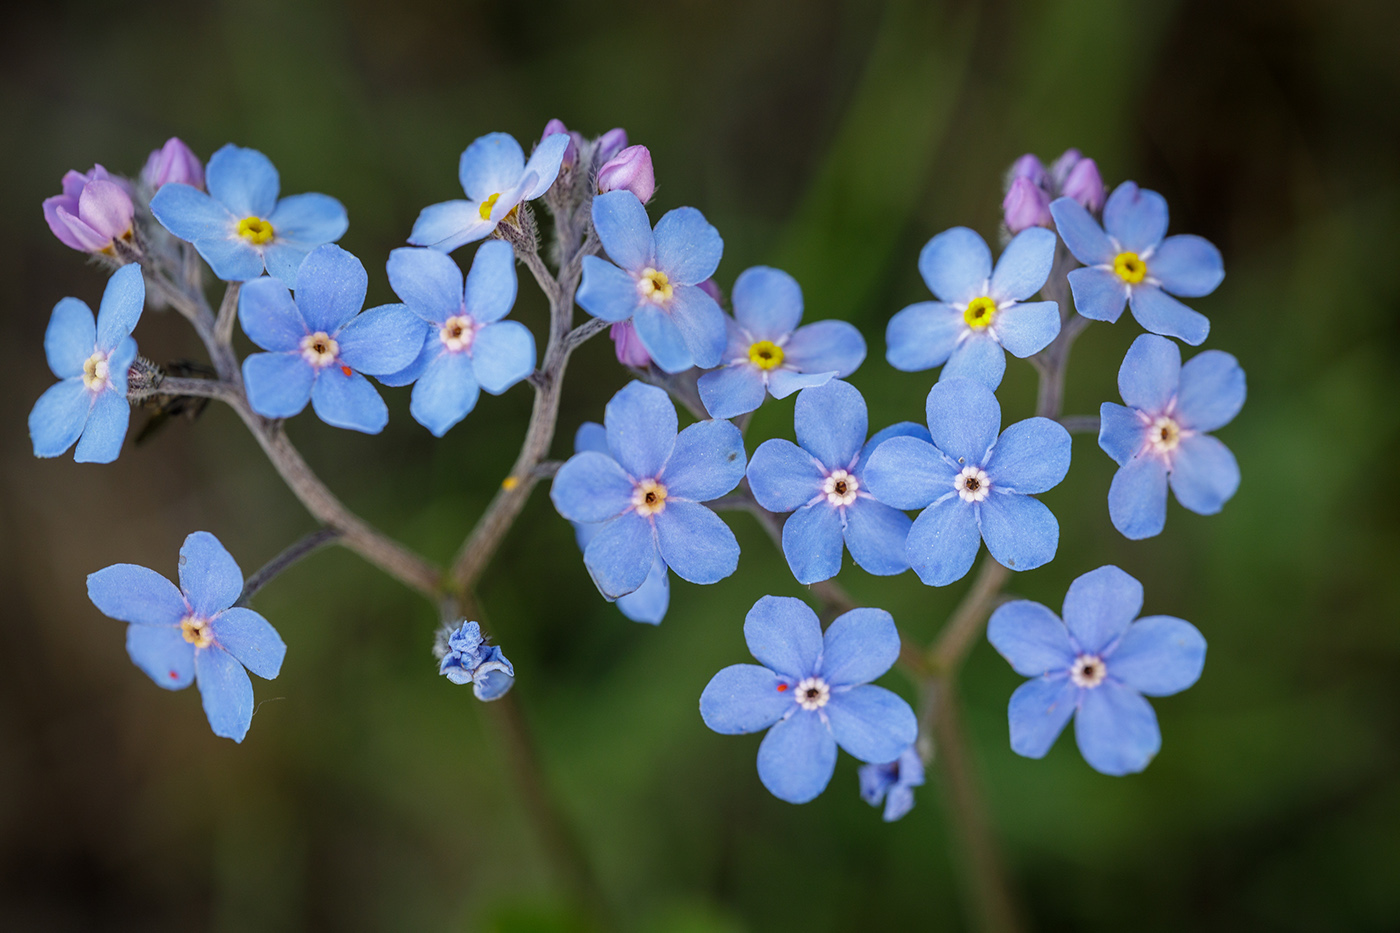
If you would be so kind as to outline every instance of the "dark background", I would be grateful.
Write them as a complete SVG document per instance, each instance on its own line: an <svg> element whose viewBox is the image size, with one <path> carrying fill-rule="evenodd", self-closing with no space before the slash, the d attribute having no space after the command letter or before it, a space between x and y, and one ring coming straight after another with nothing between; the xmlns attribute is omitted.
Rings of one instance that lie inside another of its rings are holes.
<svg viewBox="0 0 1400 933"><path fill-rule="evenodd" d="M653 151L660 185L652 213L695 204L724 234L723 287L751 263L779 264L804 283L809 320L843 316L863 329L872 353L853 380L872 403L872 426L918 416L933 374L897 374L883 362L885 320L926 293L914 266L922 242L953 223L996 237L1003 170L1019 153L1083 148L1112 183L1132 178L1168 197L1175 232L1200 232L1222 247L1228 275L1218 293L1192 303L1213 320L1209 345L1235 352L1249 374L1249 403L1222 435L1241 461L1243 486L1221 515L1203 519L1172 504L1163 536L1132 544L1111 529L1104 500L1113 465L1089 437L1077 437L1071 477L1045 498L1063 523L1059 560L1014 580L1015 592L1057 605L1071 578L1111 560L1145 581L1148 611L1192 619L1211 643L1204 677L1192 691L1157 702L1164 751L1143 775L1117 780L1090 771L1067 736L1039 763L1008 749L1004 705L1019 680L983 641L972 653L962 687L976 766L1025 911L1042 930L1388 930L1400 927L1400 641L1397 510L1400 194L1400 5L1362 0L1040 0L973 3L759 2L453 4L244 2L32 5L8 13L0 48L0 614L0 925L9 930L572 930L578 916L508 770L495 718L434 672L432 608L342 550L319 553L264 590L257 603L290 645L282 677L254 685L261 707L242 747L210 735L195 692L161 692L125 659L122 629L85 600L84 575L121 560L172 573L185 534L215 531L249 573L312 525L228 410L176 425L107 467L31 458L24 418L50 380L40 345L51 307L66 294L98 303L105 274L49 236L39 209L68 167L136 173L150 150L177 133L204 158L228 140L262 149L280 167L285 195L314 189L343 199L352 221L342 244L366 261L373 303L392 299L382 266L424 205L457 196L456 157L476 135L504 129L528 144L551 116L592 134L620 124ZM733 579L704 589L677 582L670 614L658 629L631 624L595 595L565 524L539 489L482 584L485 618L519 671L517 695L538 736L548 784L573 822L623 929L671 932L964 928L971 923L936 781L905 820L888 826L856 796L855 763L843 755L829 791L800 809L769 797L753 773L757 738L716 737L699 722L695 700L715 669L745 659L741 616L760 594L802 592L751 519L729 516L745 554ZM379 438L331 429L306 413L289 427L308 458L354 509L437 560L447 559L508 468L529 411L524 386L481 405L440 443L407 416L407 390L387 390L392 422ZM872 578L849 566L842 579L861 601L890 609L905 629L930 638L965 589ZM1116 366L1138 326L1092 326L1075 349L1066 412L1090 413L1115 394ZM575 356L555 454L628 378L599 339ZM143 352L161 361L201 353L177 316L149 313L137 332ZM1031 411L1031 369L1013 361L1001 396L1009 421ZM791 433L791 401L764 406L748 441ZM543 335L543 300L523 279L516 315Z"/></svg>

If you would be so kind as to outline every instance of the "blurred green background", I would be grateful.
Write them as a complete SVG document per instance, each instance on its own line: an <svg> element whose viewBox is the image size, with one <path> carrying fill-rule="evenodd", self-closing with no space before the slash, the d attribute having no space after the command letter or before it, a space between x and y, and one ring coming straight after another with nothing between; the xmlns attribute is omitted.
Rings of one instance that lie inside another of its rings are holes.
<svg viewBox="0 0 1400 933"><path fill-rule="evenodd" d="M262 149L281 169L284 193L321 190L343 199L352 221L343 243L371 270L371 304L392 299L382 266L424 205L457 196L456 157L476 135L502 129L529 143L552 116L591 134L620 124L653 151L660 185L653 212L695 204L725 236L722 286L755 262L784 266L805 285L809 320L843 316L864 330L871 355L853 380L871 402L873 426L919 416L932 374L897 374L883 362L885 320L925 294L914 260L927 237L957 223L996 237L1003 170L1024 150L1052 157L1073 144L1096 158L1110 184L1131 177L1168 197L1175 231L1203 233L1223 249L1228 275L1218 293L1192 303L1213 320L1209 345L1235 352L1249 374L1250 401L1222 436L1239 457L1245 481L1222 515L1205 519L1171 505L1165 535L1133 544L1112 530L1104 503L1112 466L1090 437L1077 437L1070 479L1045 497L1063 523L1059 560L1014 579L1015 592L1056 605L1072 577L1111 560L1145 581L1148 611L1192 619L1211 643L1204 677L1192 691L1156 702L1165 747L1144 775L1115 780L1090 771L1066 736L1043 762L1020 759L1007 748L1005 701L1020 679L981 641L962 682L974 759L1025 912L1040 930L1392 930L1400 927L1400 559L1398 307L1400 192L1400 6L1380 0L1009 0L932 4L821 0L469 3L225 3L33 4L9 11L0 44L0 215L0 833L0 925L9 930L576 930L582 921L512 780L495 717L434 672L432 608L340 549L316 554L257 598L290 646L282 677L255 685L260 708L242 747L210 735L195 692L161 692L125 659L122 628L86 602L84 575L123 560L170 572L188 531L215 531L249 573L313 525L227 410L173 426L107 468L31 458L24 418L50 380L40 347L50 308L65 294L97 304L105 277L49 235L39 209L68 167L136 173L150 150L177 133L205 157L228 140ZM704 589L676 582L670 614L658 629L629 623L595 594L572 539L540 488L483 583L484 618L518 668L517 696L538 737L548 785L575 826L621 930L684 932L968 928L973 922L936 780L904 821L888 826L856 796L855 762L843 755L829 791L802 808L769 797L753 771L758 739L715 736L699 722L696 698L715 669L745 659L741 616L761 594L803 592L749 517L728 516L745 552L733 579ZM438 560L447 559L508 468L530 410L524 386L481 406L439 443L408 417L406 390L387 390L392 422L379 438L332 430L307 413L289 431L330 485L372 521ZM907 630L931 638L967 584L933 591L911 575L878 580L849 565L841 579L861 601L888 608ZM1138 327L1094 325L1075 348L1066 413L1092 413L1115 394L1116 366ZM627 378L600 339L574 357L555 455ZM160 361L201 355L179 318L150 313L137 333L144 353ZM1001 398L1009 420L1030 413L1032 371L1013 363ZM754 420L748 445L792 431L791 402L769 403ZM543 300L523 283L517 316L543 335Z"/></svg>

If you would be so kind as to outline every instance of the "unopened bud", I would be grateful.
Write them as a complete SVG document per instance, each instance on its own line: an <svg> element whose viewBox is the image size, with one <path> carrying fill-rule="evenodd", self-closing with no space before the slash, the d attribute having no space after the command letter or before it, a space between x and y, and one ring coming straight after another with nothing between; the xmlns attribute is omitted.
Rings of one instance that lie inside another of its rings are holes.
<svg viewBox="0 0 1400 933"><path fill-rule="evenodd" d="M189 147L178 138L172 137L160 148L151 153L141 173L141 179L152 193L167 183L179 183L202 189L204 185L204 172L202 164Z"/></svg>
<svg viewBox="0 0 1400 933"><path fill-rule="evenodd" d="M129 238L133 232L134 205L124 181L114 178L100 165L96 165L87 174L69 171L63 178L63 193L44 200L42 207L46 221L57 238L66 245L79 251L113 254L113 241Z"/></svg>
<svg viewBox="0 0 1400 933"><path fill-rule="evenodd" d="M1092 213L1098 213L1105 204L1105 187L1095 161L1089 158L1085 158L1076 163L1065 179L1061 188L1061 194L1075 200Z"/></svg>
<svg viewBox="0 0 1400 933"><path fill-rule="evenodd" d="M642 343L631 320L611 324L609 335L615 345L615 351L618 361L624 365L639 369L650 366L651 358Z"/></svg>
<svg viewBox="0 0 1400 933"><path fill-rule="evenodd" d="M1049 208L1049 195L1040 187L1025 177L1015 177L1003 201L1004 220L1009 231L1014 234L1034 226L1050 226L1052 220Z"/></svg>
<svg viewBox="0 0 1400 933"><path fill-rule="evenodd" d="M562 166L572 166L577 164L579 149L583 142L581 134L568 130L561 120L551 119L546 125L541 138L541 142L550 136L560 133L565 133L570 137L570 141L565 150L562 159Z"/></svg>
<svg viewBox="0 0 1400 933"><path fill-rule="evenodd" d="M594 165L601 165L611 159L628 145L628 136L625 129L619 127L609 130L598 138L595 145L594 160Z"/></svg>
<svg viewBox="0 0 1400 933"><path fill-rule="evenodd" d="M624 189L631 191L643 204L652 197L655 189L655 179L651 155L645 146L635 145L624 149L604 164L598 171L597 186L599 194Z"/></svg>
<svg viewBox="0 0 1400 933"><path fill-rule="evenodd" d="M1033 154L1025 154L1016 160L1010 171L1008 185L1018 178L1028 179L1032 184L1043 188L1047 187L1048 179L1046 168L1038 157Z"/></svg>

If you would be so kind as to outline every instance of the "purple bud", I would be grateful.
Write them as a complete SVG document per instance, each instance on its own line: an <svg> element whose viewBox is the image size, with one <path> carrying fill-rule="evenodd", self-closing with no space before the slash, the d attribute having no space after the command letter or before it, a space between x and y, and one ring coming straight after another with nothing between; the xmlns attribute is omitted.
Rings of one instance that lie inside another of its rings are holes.
<svg viewBox="0 0 1400 933"><path fill-rule="evenodd" d="M113 240L127 237L131 234L134 205L124 182L111 177L100 164L85 175L72 170L63 177L63 193L44 200L43 212L50 229L61 242L74 249L87 252L104 252L111 249Z"/></svg>
<svg viewBox="0 0 1400 933"><path fill-rule="evenodd" d="M712 298L718 304L723 304L723 295L718 285L713 278L709 278L700 283L698 287Z"/></svg>
<svg viewBox="0 0 1400 933"><path fill-rule="evenodd" d="M1077 149L1069 148L1050 166L1051 181L1056 189L1061 189L1073 168L1083 159L1082 153Z"/></svg>
<svg viewBox="0 0 1400 933"><path fill-rule="evenodd" d="M1013 235L1033 226L1050 226L1049 195L1041 188L1025 177L1015 177L1003 201L1004 220L1009 230Z"/></svg>
<svg viewBox="0 0 1400 933"><path fill-rule="evenodd" d="M569 135L570 141L563 155L562 165L571 166L577 163L579 148L583 142L581 134L568 130L561 120L551 119L546 125L540 142L554 134L565 133Z"/></svg>
<svg viewBox="0 0 1400 933"><path fill-rule="evenodd" d="M1043 188L1047 186L1048 178L1046 168L1038 157L1033 154L1025 154L1016 160L1010 171L1010 179L1025 178L1035 185Z"/></svg>
<svg viewBox="0 0 1400 933"><path fill-rule="evenodd" d="M167 183L179 183L202 189L204 185L204 173L202 164L189 147L178 138L172 137L160 148L151 153L141 173L142 182L154 192Z"/></svg>
<svg viewBox="0 0 1400 933"><path fill-rule="evenodd" d="M1088 157L1078 162L1070 171L1061 188L1061 194L1075 200L1091 212L1096 213L1101 210L1105 202L1105 187L1095 161Z"/></svg>
<svg viewBox="0 0 1400 933"><path fill-rule="evenodd" d="M594 163L600 165L610 160L628 145L628 137L624 128L614 128L601 135L597 140L594 157Z"/></svg>
<svg viewBox="0 0 1400 933"><path fill-rule="evenodd" d="M612 324L609 333L615 344L615 350L618 361L624 365L635 368L643 368L650 365L651 358L642 343L631 321L627 320Z"/></svg>
<svg viewBox="0 0 1400 933"><path fill-rule="evenodd" d="M645 146L635 145L624 149L598 169L597 184L599 194L622 189L630 190L645 204L652 196L655 189L655 179L651 155Z"/></svg>

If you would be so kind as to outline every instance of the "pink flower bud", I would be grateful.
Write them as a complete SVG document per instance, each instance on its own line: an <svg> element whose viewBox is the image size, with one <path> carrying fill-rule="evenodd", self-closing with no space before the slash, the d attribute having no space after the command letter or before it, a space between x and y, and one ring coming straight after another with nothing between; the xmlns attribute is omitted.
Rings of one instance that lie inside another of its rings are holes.
<svg viewBox="0 0 1400 933"><path fill-rule="evenodd" d="M63 177L63 193L43 200L43 212L50 229L61 242L74 249L87 252L104 252L112 250L112 240L126 238L131 234L134 206L125 182L112 178L100 164L86 174L70 171Z"/></svg>
<svg viewBox="0 0 1400 933"><path fill-rule="evenodd" d="M643 204L650 199L655 189L655 179L651 155L645 146L635 145L622 150L599 169L597 177L598 194L621 189L631 190Z"/></svg>
<svg viewBox="0 0 1400 933"><path fill-rule="evenodd" d="M713 278L709 278L700 283L698 287L712 298L718 304L723 305L723 295L720 288Z"/></svg>
<svg viewBox="0 0 1400 933"><path fill-rule="evenodd" d="M561 165L570 166L577 164L579 149L583 142L581 134L568 130L564 123L557 119L551 119L546 125L541 138L541 142L550 136L559 133L565 133L569 135L570 141L564 153Z"/></svg>
<svg viewBox="0 0 1400 933"><path fill-rule="evenodd" d="M1052 164L1049 169L1051 181L1056 189L1061 188L1071 171L1083 158L1082 152L1075 148L1069 148L1058 158Z"/></svg>
<svg viewBox="0 0 1400 933"><path fill-rule="evenodd" d="M1003 201L1004 220L1009 231L1014 234L1033 226L1049 227L1052 221L1049 209L1049 195L1041 188L1025 177L1015 177Z"/></svg>
<svg viewBox="0 0 1400 933"><path fill-rule="evenodd" d="M204 173L202 164L189 147L178 138L172 137L160 148L151 153L141 173L142 182L153 192L168 183L179 183L202 189L204 185Z"/></svg>
<svg viewBox="0 0 1400 933"><path fill-rule="evenodd" d="M1098 213L1105 203L1105 187L1094 159L1085 158L1079 161L1069 172L1062 185L1061 194L1075 200L1092 213Z"/></svg>
<svg viewBox="0 0 1400 933"><path fill-rule="evenodd" d="M624 128L614 128L601 135L597 140L594 157L594 164L600 165L610 160L628 145L628 137Z"/></svg>
<svg viewBox="0 0 1400 933"><path fill-rule="evenodd" d="M643 368L650 365L651 358L642 343L631 321L629 320L615 323L611 325L609 333L615 344L615 350L618 361L624 365L635 368Z"/></svg>
<svg viewBox="0 0 1400 933"><path fill-rule="evenodd" d="M1016 160L1011 169L1009 178L1013 181L1018 178L1025 178L1035 185L1043 188L1047 186L1048 178L1046 168L1038 157L1033 154L1025 154Z"/></svg>

